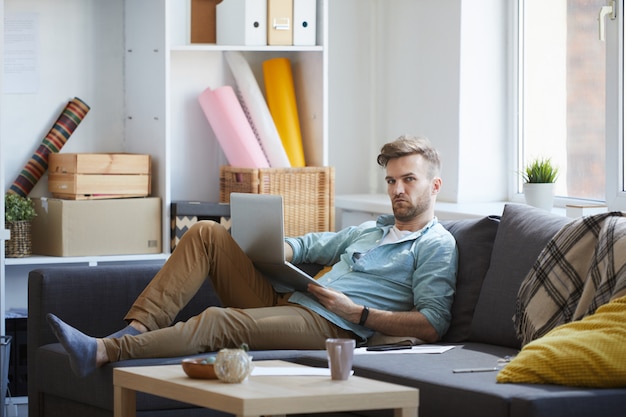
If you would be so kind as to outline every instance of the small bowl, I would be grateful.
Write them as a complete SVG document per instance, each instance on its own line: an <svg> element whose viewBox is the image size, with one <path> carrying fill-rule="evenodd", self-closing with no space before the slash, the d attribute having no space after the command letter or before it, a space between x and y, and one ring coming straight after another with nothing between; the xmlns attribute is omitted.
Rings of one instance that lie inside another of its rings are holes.
<svg viewBox="0 0 626 417"><path fill-rule="evenodd" d="M214 362L207 362L207 359L212 360L208 358L188 358L182 360L181 364L184 371L190 378L199 379L217 379L214 367Z"/></svg>

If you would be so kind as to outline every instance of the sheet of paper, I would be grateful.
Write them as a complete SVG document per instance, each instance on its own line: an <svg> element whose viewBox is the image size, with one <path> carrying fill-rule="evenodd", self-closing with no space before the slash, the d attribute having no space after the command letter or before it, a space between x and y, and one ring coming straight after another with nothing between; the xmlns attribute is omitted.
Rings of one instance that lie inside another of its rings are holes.
<svg viewBox="0 0 626 417"><path fill-rule="evenodd" d="M327 368L305 367L275 367L255 366L251 374L253 376L330 376L330 370Z"/></svg>
<svg viewBox="0 0 626 417"><path fill-rule="evenodd" d="M446 352L454 348L454 346L445 346L439 345L425 344L423 345L412 346L411 349L404 349L384 351L367 351L365 347L355 349L355 355L365 355L388 354L441 354Z"/></svg>
<svg viewBox="0 0 626 417"><path fill-rule="evenodd" d="M39 88L39 66L38 62L39 48L38 34L39 28L38 17L37 13L8 13L5 18L4 27L4 76L3 85L5 94L28 94L37 93Z"/></svg>

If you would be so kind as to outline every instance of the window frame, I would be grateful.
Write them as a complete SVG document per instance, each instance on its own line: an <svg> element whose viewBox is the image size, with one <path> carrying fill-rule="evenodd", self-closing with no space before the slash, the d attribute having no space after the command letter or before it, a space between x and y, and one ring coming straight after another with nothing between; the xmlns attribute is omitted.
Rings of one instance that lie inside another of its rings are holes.
<svg viewBox="0 0 626 417"><path fill-rule="evenodd" d="M624 116L623 96L624 80L624 0L616 0L616 20L607 19L605 23L606 61L606 135L605 139L606 155L605 180L606 180L605 201L564 197L556 197L555 202L555 207L564 207L569 204L579 205L592 204L606 204L609 210L626 210L626 191L624 191L624 132L623 124ZM524 26L520 22L524 0L517 0L512 8L511 19L512 41L510 62L512 70L511 95L512 99L511 108L512 153L511 164L518 173L523 165L523 155L521 151L523 144L523 124L520 120L523 116L523 75L520 68L523 61ZM516 178L511 185L510 200L516 202L524 202L524 197L521 190L522 178Z"/></svg>
<svg viewBox="0 0 626 417"><path fill-rule="evenodd" d="M607 153L606 166L606 203L610 210L626 210L626 193L624 189L624 96L624 14L624 0L617 0L616 5L616 20L607 19L605 26L606 32L607 51L616 49L618 53L607 53L606 94L606 129L607 135L605 140Z"/></svg>

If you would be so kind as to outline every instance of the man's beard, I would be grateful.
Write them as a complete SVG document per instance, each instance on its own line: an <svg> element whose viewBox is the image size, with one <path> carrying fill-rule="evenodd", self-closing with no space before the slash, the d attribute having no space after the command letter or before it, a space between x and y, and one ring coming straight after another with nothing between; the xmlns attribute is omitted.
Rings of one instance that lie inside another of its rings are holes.
<svg viewBox="0 0 626 417"><path fill-rule="evenodd" d="M392 208L395 218L400 221L407 222L417 217L426 211L428 207L428 203L421 202L417 205L414 205L405 200L401 201L402 206L398 206L397 204L393 204ZM410 204L408 207L407 208L406 204Z"/></svg>

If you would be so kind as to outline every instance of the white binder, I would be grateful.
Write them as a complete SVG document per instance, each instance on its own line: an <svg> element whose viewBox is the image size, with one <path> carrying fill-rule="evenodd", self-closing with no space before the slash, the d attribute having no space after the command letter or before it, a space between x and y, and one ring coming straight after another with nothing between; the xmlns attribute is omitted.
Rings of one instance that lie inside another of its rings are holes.
<svg viewBox="0 0 626 417"><path fill-rule="evenodd" d="M317 7L316 0L293 0L293 45L304 46L316 45L316 27Z"/></svg>
<svg viewBox="0 0 626 417"><path fill-rule="evenodd" d="M219 45L267 45L267 2L256 0L225 0L216 5L216 43Z"/></svg>

